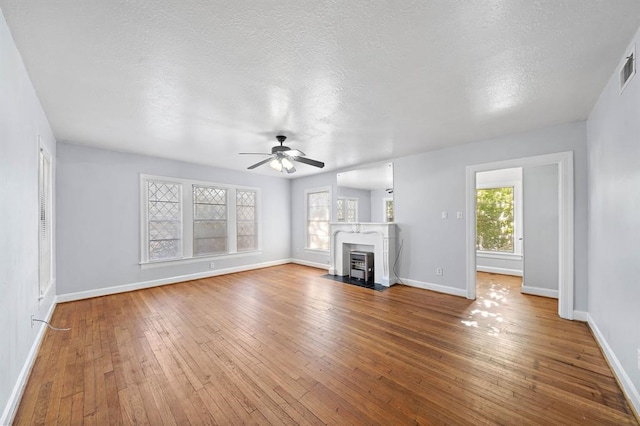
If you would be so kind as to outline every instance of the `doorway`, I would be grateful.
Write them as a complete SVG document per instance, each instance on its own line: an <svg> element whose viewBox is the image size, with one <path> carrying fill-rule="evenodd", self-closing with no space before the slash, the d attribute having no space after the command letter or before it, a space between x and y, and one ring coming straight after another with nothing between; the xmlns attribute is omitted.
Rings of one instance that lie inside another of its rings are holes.
<svg viewBox="0 0 640 426"><path fill-rule="evenodd" d="M466 170L466 235L467 257L466 275L467 287L467 299L476 299L476 273L477 269L476 250L477 227L476 218L476 173L502 169L532 166L557 165L558 203L558 268L557 272L558 280L558 313L561 318L573 319L573 256L573 217L573 152L568 152L558 153L468 166Z"/></svg>

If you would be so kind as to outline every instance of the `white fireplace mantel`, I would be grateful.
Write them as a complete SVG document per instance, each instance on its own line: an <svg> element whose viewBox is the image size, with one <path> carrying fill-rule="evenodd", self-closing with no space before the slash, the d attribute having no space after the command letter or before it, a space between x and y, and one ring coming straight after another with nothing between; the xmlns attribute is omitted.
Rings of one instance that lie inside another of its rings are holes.
<svg viewBox="0 0 640 426"><path fill-rule="evenodd" d="M374 253L374 281L385 286L389 286L398 282L394 270L394 264L396 257L396 242L397 226L393 223L340 223L330 223L330 265L329 274L343 276L349 276L349 251L354 250L369 251Z"/></svg>

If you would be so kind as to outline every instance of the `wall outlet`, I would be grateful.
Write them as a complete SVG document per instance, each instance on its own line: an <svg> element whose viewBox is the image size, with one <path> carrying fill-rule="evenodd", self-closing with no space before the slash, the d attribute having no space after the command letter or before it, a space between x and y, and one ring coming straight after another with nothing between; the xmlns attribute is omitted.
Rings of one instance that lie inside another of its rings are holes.
<svg viewBox="0 0 640 426"><path fill-rule="evenodd" d="M35 323L34 318L35 316L33 314L30 316L31 322L31 328L33 328Z"/></svg>
<svg viewBox="0 0 640 426"><path fill-rule="evenodd" d="M441 276L443 275L443 268L439 267L437 268L436 269L436 275Z"/></svg>
<svg viewBox="0 0 640 426"><path fill-rule="evenodd" d="M462 219L463 217L463 213L462 211L458 211L456 214L457 219Z"/></svg>
<svg viewBox="0 0 640 426"><path fill-rule="evenodd" d="M215 262L209 262L209 269L213 269L211 270L215 269Z"/></svg>

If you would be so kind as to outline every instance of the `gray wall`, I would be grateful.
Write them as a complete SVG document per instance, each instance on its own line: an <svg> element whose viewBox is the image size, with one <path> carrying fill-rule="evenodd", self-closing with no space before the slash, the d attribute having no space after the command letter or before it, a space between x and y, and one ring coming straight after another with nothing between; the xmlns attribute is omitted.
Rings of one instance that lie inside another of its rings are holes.
<svg viewBox="0 0 640 426"><path fill-rule="evenodd" d="M523 174L524 239L523 243L524 263L524 276L523 287L539 288L558 291L559 285L558 279L559 269L559 220L558 165L553 164L549 165L523 167Z"/></svg>
<svg viewBox="0 0 640 426"><path fill-rule="evenodd" d="M622 94L620 94L617 67L588 119L589 183L589 314L593 323L597 326L636 389L636 403L640 404L637 396L640 389L640 374L637 351L640 346L640 117L640 75L636 74ZM640 34L636 34L632 42L636 44L636 56L640 45ZM621 61L624 52L620 52Z"/></svg>
<svg viewBox="0 0 640 426"><path fill-rule="evenodd" d="M456 211L465 211L465 184L466 166L470 165L566 151L574 151L575 204L574 224L575 228L575 310L587 310L587 213L586 126L585 121L551 127L530 132L394 159L394 195L396 222L399 228L399 242L403 241L403 248L398 267L400 277L407 279L450 287L455 290L466 291L465 262L465 220L456 219ZM335 184L335 173L325 173L318 175L296 179L292 184L292 242L293 258L325 265L330 261L328 253L309 252L304 250L304 189ZM436 267L444 268L443 276L436 275ZM441 219L441 211L448 211L448 220Z"/></svg>
<svg viewBox="0 0 640 426"><path fill-rule="evenodd" d="M384 201L382 201L386 198L394 197L392 194L388 194L384 189L378 190L371 190L371 222L378 223L385 223Z"/></svg>
<svg viewBox="0 0 640 426"><path fill-rule="evenodd" d="M0 424L8 424L11 407L10 400L41 326L31 327L30 318L32 314L41 319L45 317L52 305L56 289L54 285L43 300L39 302L38 263L38 133L52 157L55 169L56 142L2 14L0 13L0 222L2 226L0 233L0 324L2 339L0 346Z"/></svg>
<svg viewBox="0 0 640 426"><path fill-rule="evenodd" d="M58 257L58 294L72 293L210 271L208 261L141 270L140 264L140 220L139 173L257 187L261 189L262 253L224 259L215 260L216 270L290 258L290 181L283 178L258 175L145 156L135 155L59 143L57 177L58 199L57 209Z"/></svg>
<svg viewBox="0 0 640 426"><path fill-rule="evenodd" d="M396 210L396 220L400 229L400 239L405 241L400 268L400 276L415 280L442 285L461 290L466 289L465 274L465 221L455 219L455 211L465 211L465 166L564 151L574 151L575 207L575 266L575 309L585 311L587 307L586 244L587 211L586 206L587 185L586 180L586 125L582 122L546 128L527 133L509 136L394 160L394 195ZM449 219L441 219L441 211L449 211ZM444 268L443 276L436 275L436 267Z"/></svg>

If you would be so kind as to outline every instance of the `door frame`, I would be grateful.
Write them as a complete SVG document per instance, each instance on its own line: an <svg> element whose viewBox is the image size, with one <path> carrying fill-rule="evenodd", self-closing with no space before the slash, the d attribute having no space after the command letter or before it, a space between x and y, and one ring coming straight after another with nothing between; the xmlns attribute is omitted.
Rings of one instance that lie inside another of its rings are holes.
<svg viewBox="0 0 640 426"><path fill-rule="evenodd" d="M573 151L555 153L466 166L466 272L467 298L475 300L476 294L476 173L507 168L545 165L554 164L558 165L559 227L559 275L558 280L559 286L558 313L561 318L572 320L574 316L574 190Z"/></svg>

